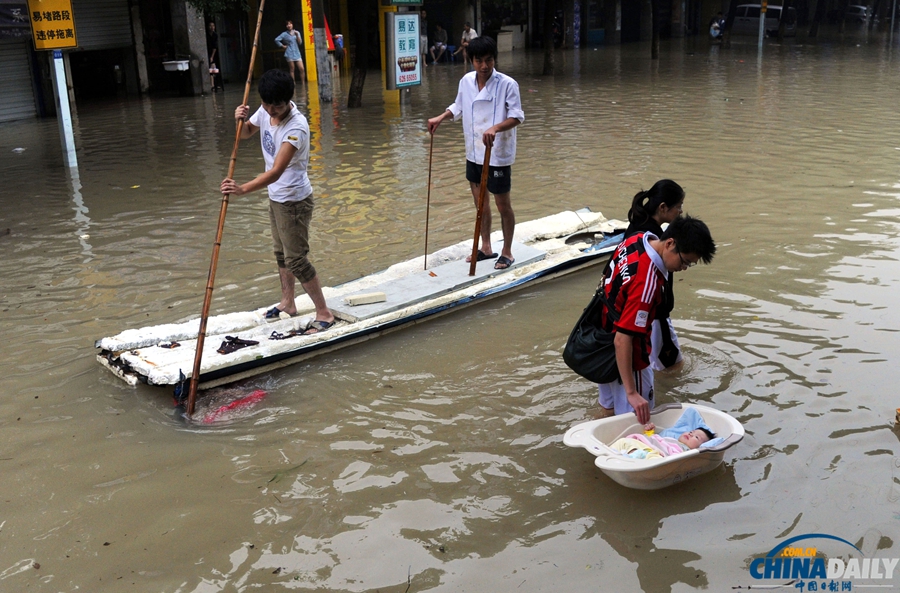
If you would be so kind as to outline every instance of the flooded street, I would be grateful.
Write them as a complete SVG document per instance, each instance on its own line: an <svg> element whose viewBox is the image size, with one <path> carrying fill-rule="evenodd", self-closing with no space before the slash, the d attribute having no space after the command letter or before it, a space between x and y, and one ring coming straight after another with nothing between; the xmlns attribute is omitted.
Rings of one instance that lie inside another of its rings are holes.
<svg viewBox="0 0 900 593"><path fill-rule="evenodd" d="M218 391L216 398L265 388L267 398L245 415L213 426L189 425L173 412L171 389L126 385L95 362L94 340L129 329L199 316L221 200L217 185L226 172L234 136L233 111L244 85L208 97L147 99L80 106L75 121L79 168L72 177L63 166L55 119L0 124L0 378L0 590L217 592L261 590L392 591L723 591L778 582L753 580L749 563L788 538L827 533L858 546L865 556L900 557L900 445L894 425L900 328L895 312L900 281L900 50L879 37L768 43L759 61L755 42L744 38L727 51L696 39L665 41L657 64L645 44L559 52L557 77L540 77L540 52L501 55L497 68L519 80L526 120L519 130L512 199L519 222L585 206L623 220L635 192L669 176L686 188L685 211L707 222L719 247L714 262L676 275L674 320L687 360L680 374L657 376L657 401L709 405L737 417L748 433L715 471L662 491L626 490L598 471L589 452L562 445L564 430L589 416L597 388L569 371L559 354L599 278L598 267L463 310ZM310 174L316 198L311 257L325 286L333 286L423 254L429 145L425 121L452 103L463 65L431 66L405 102L385 101L378 73L369 73L363 110L346 110L347 76L329 107L296 94L312 132ZM231 199L217 273L213 314L270 306L279 299L265 195ZM445 123L435 136L428 247L433 251L472 236L473 217L460 124ZM235 177L245 181L264 170L257 137L241 146ZM900 570L884 585L900 588Z"/></svg>

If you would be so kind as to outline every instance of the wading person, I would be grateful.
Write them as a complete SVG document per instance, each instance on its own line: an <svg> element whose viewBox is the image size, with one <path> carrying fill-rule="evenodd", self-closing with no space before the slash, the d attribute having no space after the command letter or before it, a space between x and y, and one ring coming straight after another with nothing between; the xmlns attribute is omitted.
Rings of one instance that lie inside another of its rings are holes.
<svg viewBox="0 0 900 593"><path fill-rule="evenodd" d="M515 262L511 249L515 227L515 218L511 203L511 166L514 162L516 151L516 127L525 119L517 81L494 69L497 51L494 41L488 37L478 37L469 42L467 52L475 70L464 75L459 84L456 100L440 115L427 120L429 132L433 135L443 120L462 118L466 153L466 175L477 207L484 158L485 146L491 146L491 160L489 164L487 188L493 196L501 221L503 246L494 268L505 269ZM481 225L481 245L477 257L479 261L496 257L490 239L492 216L488 203L483 210Z"/></svg>
<svg viewBox="0 0 900 593"><path fill-rule="evenodd" d="M427 13L424 9L420 11L419 40L420 45L419 48L423 67L427 66L427 58L429 49L427 31L428 24L427 23Z"/></svg>
<svg viewBox="0 0 900 593"><path fill-rule="evenodd" d="M658 237L663 235L662 225L671 223L682 214L685 194L680 185L669 179L658 180L649 190L638 192L634 197L628 215L629 225L625 233L625 239L640 232L650 232ZM662 302L658 305L652 327L650 365L655 372L674 367L683 360L676 333L671 323L670 315L674 305L673 276L670 272L664 288Z"/></svg>
<svg viewBox="0 0 900 593"><path fill-rule="evenodd" d="M213 92L220 90L224 90L222 79L218 65L221 65L218 49L218 35L216 31L216 25L211 20L208 24L206 37L207 41L208 59L211 88Z"/></svg>
<svg viewBox="0 0 900 593"><path fill-rule="evenodd" d="M290 75L293 80L295 77L295 69L299 69L301 82L305 77L305 71L300 51L300 46L302 46L302 36L293 26L292 21L288 20L286 23L286 30L275 39L275 43L284 50L284 56L288 64Z"/></svg>
<svg viewBox="0 0 900 593"><path fill-rule="evenodd" d="M241 139L247 139L259 131L266 172L242 185L227 177L220 185L221 193L237 196L267 188L269 196L269 214L275 254L281 283L281 301L265 313L266 319L278 319L282 312L292 316L297 314L295 299L295 279L299 281L314 304L316 316L303 333L310 334L326 330L334 324L334 316L327 307L316 271L307 256L309 251L309 226L313 210L313 190L307 175L309 156L309 127L306 119L291 100L295 87L293 77L281 70L269 70L261 78L258 87L262 105L248 120L249 105L238 106L235 111L235 121L246 120L241 132Z"/></svg>
<svg viewBox="0 0 900 593"><path fill-rule="evenodd" d="M670 273L687 269L702 261L709 264L717 250L706 223L686 215L675 219L660 237L648 232L634 234L620 244L604 274L604 292L607 302L619 317L613 324L606 305L602 307L601 322L604 330L614 333L615 354L620 380L599 384L599 404L607 410L613 410L616 415L634 412L640 424L648 424L653 403L653 373L650 367L650 334L657 308L662 301L664 286Z"/></svg>

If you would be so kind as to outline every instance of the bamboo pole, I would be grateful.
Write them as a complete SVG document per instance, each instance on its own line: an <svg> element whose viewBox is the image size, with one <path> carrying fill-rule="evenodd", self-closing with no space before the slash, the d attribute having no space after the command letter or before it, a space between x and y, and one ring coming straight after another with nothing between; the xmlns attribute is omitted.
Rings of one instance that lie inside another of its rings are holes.
<svg viewBox="0 0 900 593"><path fill-rule="evenodd" d="M187 407L188 418L194 414L196 394L198 388L203 349L217 266L229 198L229 194L223 194L216 236L211 259L196 346L194 365L190 380ZM257 22L245 86L242 105L248 104L253 72L256 56L265 0L260 0ZM229 165L227 177L233 178L244 121L240 120L237 124L235 139Z"/></svg>
<svg viewBox="0 0 900 593"><path fill-rule="evenodd" d="M427 190L426 213L425 238L425 242L424 269L427 270L428 243L429 223L430 199L431 186L432 166L433 144L434 134L430 134L429 156L428 167L428 185Z"/></svg>
<svg viewBox="0 0 900 593"><path fill-rule="evenodd" d="M485 149L481 180L479 191L477 207L477 214L472 252L470 259L470 263L469 276L474 276L477 262L478 250L478 245L480 237L483 212L487 189L488 174L491 152L491 146L486 144Z"/></svg>

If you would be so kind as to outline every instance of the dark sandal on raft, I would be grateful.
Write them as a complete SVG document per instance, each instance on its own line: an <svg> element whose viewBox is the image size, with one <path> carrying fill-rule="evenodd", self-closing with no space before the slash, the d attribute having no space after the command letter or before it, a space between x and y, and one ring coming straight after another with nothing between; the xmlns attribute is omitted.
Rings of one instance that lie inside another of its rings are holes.
<svg viewBox="0 0 900 593"><path fill-rule="evenodd" d="M480 250L477 251L476 261L479 262L486 260L497 258L498 254L494 254L488 255L483 252Z"/></svg>
<svg viewBox="0 0 900 593"><path fill-rule="evenodd" d="M336 321L335 319L330 322L318 320L313 320L312 322L311 320L302 333L302 335L314 335L322 332L330 328L335 325Z"/></svg>
<svg viewBox="0 0 900 593"><path fill-rule="evenodd" d="M250 346L258 345L259 341L245 340L232 336L226 336L217 351L219 354L228 354L243 348Z"/></svg>
<svg viewBox="0 0 900 593"><path fill-rule="evenodd" d="M277 307L273 307L265 312L264 317L266 320L279 319L281 313L284 313L284 311L277 308ZM297 316L297 313L293 314L286 314L292 317Z"/></svg>
<svg viewBox="0 0 900 593"><path fill-rule="evenodd" d="M494 268L497 270L504 270L509 268L515 261L515 258L511 259L504 256L500 256L495 264Z"/></svg>

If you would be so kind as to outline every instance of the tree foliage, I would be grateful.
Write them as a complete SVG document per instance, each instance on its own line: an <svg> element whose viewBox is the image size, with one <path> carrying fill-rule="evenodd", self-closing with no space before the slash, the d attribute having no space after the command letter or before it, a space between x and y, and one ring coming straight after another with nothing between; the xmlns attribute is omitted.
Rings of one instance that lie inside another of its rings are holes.
<svg viewBox="0 0 900 593"><path fill-rule="evenodd" d="M245 11L249 11L249 5L246 0L186 0L186 2L202 14L207 14L209 15L222 13L230 9L235 9Z"/></svg>

